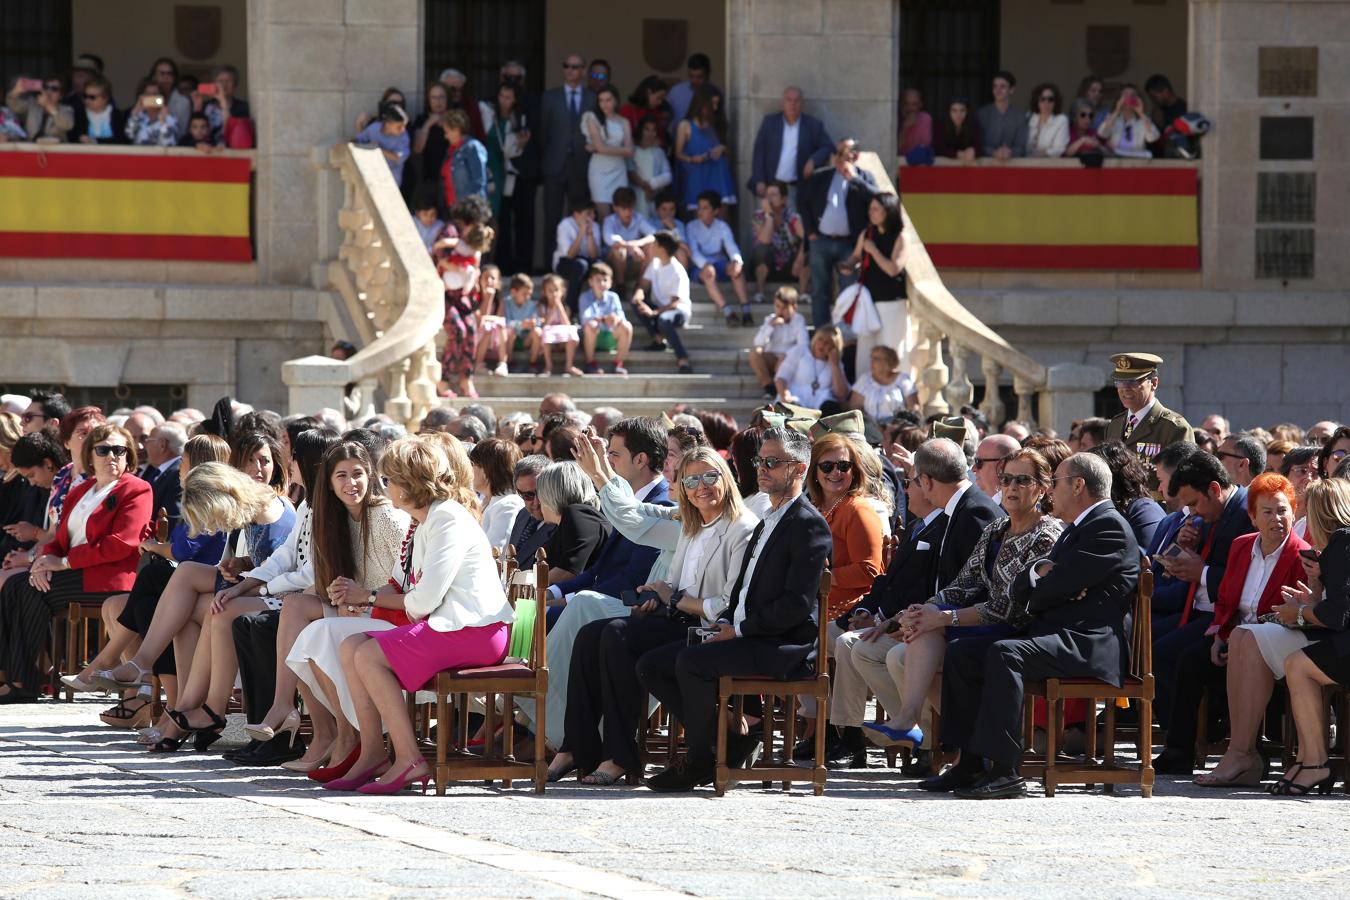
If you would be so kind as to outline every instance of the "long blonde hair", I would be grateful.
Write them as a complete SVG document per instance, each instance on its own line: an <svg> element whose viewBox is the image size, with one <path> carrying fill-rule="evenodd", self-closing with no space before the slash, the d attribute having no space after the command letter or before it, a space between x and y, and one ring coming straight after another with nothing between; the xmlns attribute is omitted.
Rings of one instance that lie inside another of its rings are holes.
<svg viewBox="0 0 1350 900"><path fill-rule="evenodd" d="M279 498L271 486L257 482L241 471L221 462L205 462L192 467L184 484L180 509L183 520L188 523L190 536L235 530L253 522Z"/></svg>
<svg viewBox="0 0 1350 900"><path fill-rule="evenodd" d="M417 437L441 448L445 453L450 467L450 497L471 512L476 518L481 520L481 510L477 496L473 489L473 477L472 466L467 453L459 439L443 432L431 432Z"/></svg>
<svg viewBox="0 0 1350 900"><path fill-rule="evenodd" d="M1310 544L1320 550L1326 546L1334 532L1350 525L1350 480L1335 478L1320 480L1309 484L1305 493L1306 515L1306 536Z"/></svg>
<svg viewBox="0 0 1350 900"><path fill-rule="evenodd" d="M704 463L720 473L725 489L721 517L733 522L743 514L744 506L738 487L725 460L712 447L702 446L689 451L683 456L678 471L675 489L679 507L683 536L690 537L695 536L704 525L701 513L690 498L681 481L692 463Z"/></svg>

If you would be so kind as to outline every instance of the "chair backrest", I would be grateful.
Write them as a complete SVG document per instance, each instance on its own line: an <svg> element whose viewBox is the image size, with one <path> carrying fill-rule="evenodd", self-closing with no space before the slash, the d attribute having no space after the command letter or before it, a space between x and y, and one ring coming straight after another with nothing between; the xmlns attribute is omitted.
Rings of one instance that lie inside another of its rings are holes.
<svg viewBox="0 0 1350 900"><path fill-rule="evenodd" d="M827 567L822 570L817 597L817 608L818 631L815 675L818 676L828 672L829 647L828 632L829 619L828 614L828 596L830 592L832 577L831 570Z"/></svg>
<svg viewBox="0 0 1350 900"><path fill-rule="evenodd" d="M536 671L547 666L546 646L548 582L549 567L545 550L542 546L537 552L534 571L533 599L535 610L535 624L532 636L532 644L529 662L530 668Z"/></svg>
<svg viewBox="0 0 1350 900"><path fill-rule="evenodd" d="M516 549L514 545L508 545L504 558L500 561L499 568L503 587L509 593L514 574L517 570L516 555Z"/></svg>
<svg viewBox="0 0 1350 900"><path fill-rule="evenodd" d="M1130 674L1134 677L1141 679L1151 674L1152 662L1151 603L1153 588L1153 574L1149 560L1146 556L1142 561L1132 619Z"/></svg>

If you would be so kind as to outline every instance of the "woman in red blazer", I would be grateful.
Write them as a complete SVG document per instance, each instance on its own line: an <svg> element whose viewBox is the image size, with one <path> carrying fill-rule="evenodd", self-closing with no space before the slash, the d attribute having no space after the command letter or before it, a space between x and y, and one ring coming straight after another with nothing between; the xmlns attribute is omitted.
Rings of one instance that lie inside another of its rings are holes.
<svg viewBox="0 0 1350 900"><path fill-rule="evenodd" d="M1195 777L1196 785L1211 787L1260 784L1268 763L1256 752L1256 741L1274 686L1274 678L1282 676L1282 665L1277 669L1271 665L1271 656L1288 653L1275 647L1289 632L1281 626L1261 623L1259 618L1284 602L1280 588L1293 586L1306 577L1298 554L1310 546L1294 533L1295 493L1291 483L1282 475L1267 473L1257 476L1248 487L1248 510L1257 532L1234 539L1215 603L1214 621L1206 633L1215 637L1211 650L1211 678L1224 670L1231 731L1230 746L1213 771Z"/></svg>
<svg viewBox="0 0 1350 900"><path fill-rule="evenodd" d="M41 675L37 662L53 617L73 602L101 602L112 594L128 592L134 582L142 541L150 535L153 505L151 486L133 473L137 465L136 443L123 427L106 422L93 429L83 447L84 469L93 476L69 491L54 538L43 546L29 573L10 578L0 590L0 676L6 683L0 687L0 703L28 702L36 699Z"/></svg>

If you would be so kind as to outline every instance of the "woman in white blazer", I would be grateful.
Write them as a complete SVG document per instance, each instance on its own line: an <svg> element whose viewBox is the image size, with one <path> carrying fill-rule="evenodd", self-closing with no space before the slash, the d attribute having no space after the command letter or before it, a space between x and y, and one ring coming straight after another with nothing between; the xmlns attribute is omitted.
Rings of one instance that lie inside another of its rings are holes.
<svg viewBox="0 0 1350 900"><path fill-rule="evenodd" d="M435 443L417 438L402 438L389 446L379 463L391 501L418 524L404 594L404 608L412 624L372 634L353 635L340 648L341 666L350 688L361 737L360 751L343 777L324 783L326 789L389 795L416 781L424 788L432 773L419 751L403 692L419 690L442 669L493 666L505 658L513 612L503 590L488 540L475 516L451 498L456 486L448 457ZM394 757L390 766L382 732L387 730Z"/></svg>
<svg viewBox="0 0 1350 900"><path fill-rule="evenodd" d="M1062 112L1062 99L1058 88L1050 83L1042 83L1032 93L1028 124L1026 157L1062 157L1069 142L1069 120Z"/></svg>
<svg viewBox="0 0 1350 900"><path fill-rule="evenodd" d="M637 660L647 651L686 639L689 627L708 623L706 610L721 612L728 604L750 538L760 520L744 506L727 463L711 447L697 447L684 455L676 482L682 530L666 578L638 587L637 594L650 590L659 599L647 598L632 616L593 622L579 630L571 656L563 743L550 769L549 780L558 780L574 768L583 773L583 784L611 785L628 774L643 771L635 734L643 709L644 691L636 675Z"/></svg>

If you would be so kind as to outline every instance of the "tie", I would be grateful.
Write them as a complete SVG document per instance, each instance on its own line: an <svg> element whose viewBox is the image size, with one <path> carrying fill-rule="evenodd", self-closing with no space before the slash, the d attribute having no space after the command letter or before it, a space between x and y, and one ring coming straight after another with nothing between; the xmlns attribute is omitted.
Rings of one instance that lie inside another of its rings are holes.
<svg viewBox="0 0 1350 900"><path fill-rule="evenodd" d="M537 529L538 521L532 516L528 516L519 538L519 544L524 545L532 535Z"/></svg>
<svg viewBox="0 0 1350 900"><path fill-rule="evenodd" d="M1123 440L1128 441L1133 431L1138 423L1135 416L1131 415L1127 420L1126 426L1123 433Z"/></svg>
<svg viewBox="0 0 1350 900"><path fill-rule="evenodd" d="M1186 624L1191 613L1197 591L1199 586L1199 582L1194 582L1189 587L1183 614L1178 627ZM1207 562L1217 528L1217 522L1215 527L1210 528L1200 555L1202 560Z"/></svg>
<svg viewBox="0 0 1350 900"><path fill-rule="evenodd" d="M571 115L574 119L579 117L580 112L579 93L577 89L568 89L568 104Z"/></svg>
<svg viewBox="0 0 1350 900"><path fill-rule="evenodd" d="M731 595L727 615L733 615L738 604L747 571L751 560L755 553L756 548L765 528L765 521L761 520L753 532L746 549L734 588Z"/></svg>

